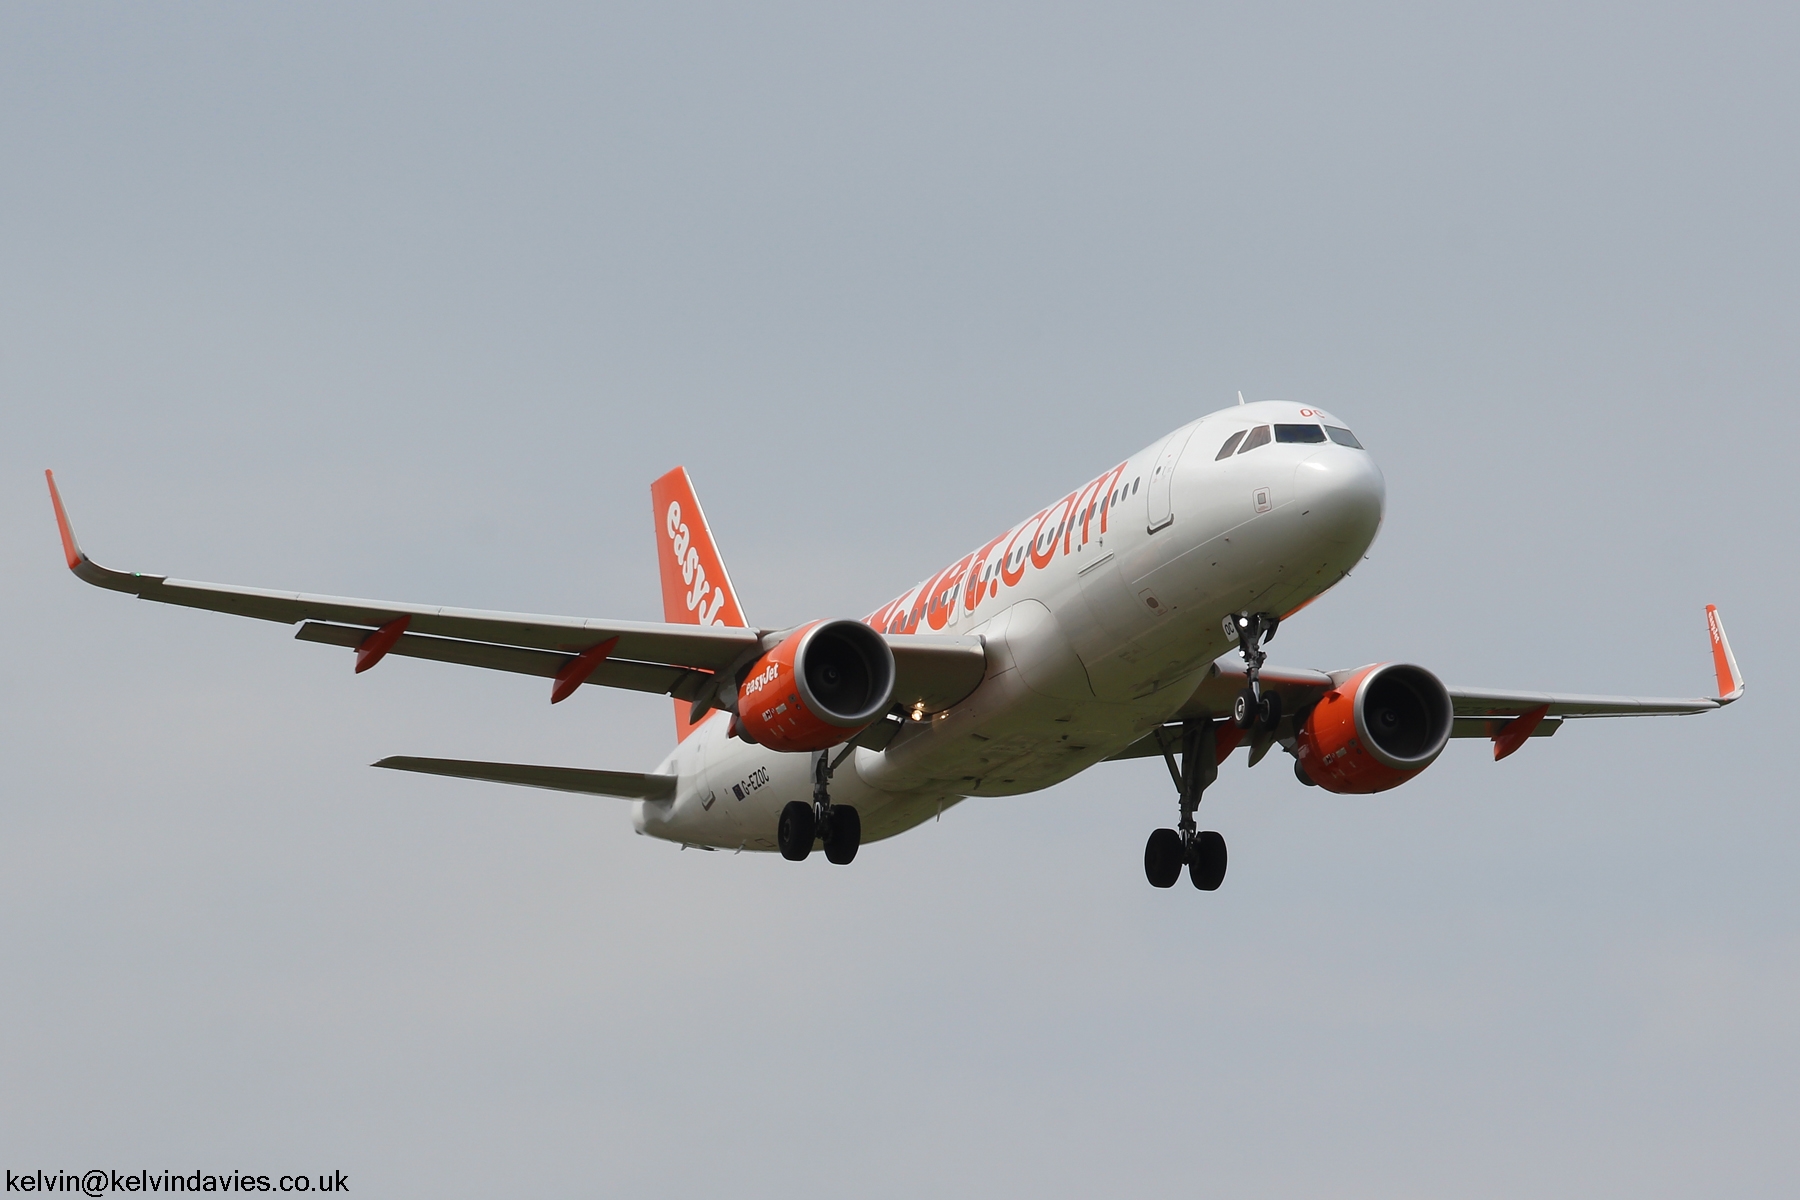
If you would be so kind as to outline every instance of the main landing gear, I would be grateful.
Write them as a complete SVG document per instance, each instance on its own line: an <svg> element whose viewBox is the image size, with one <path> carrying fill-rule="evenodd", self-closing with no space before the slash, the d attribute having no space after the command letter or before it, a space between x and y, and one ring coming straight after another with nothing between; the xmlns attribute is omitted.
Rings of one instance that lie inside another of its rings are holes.
<svg viewBox="0 0 1800 1200"><path fill-rule="evenodd" d="M1224 839L1215 831L1197 831L1194 815L1206 787L1217 779L1217 753L1214 726L1210 719L1184 721L1181 727L1178 765L1172 739L1160 729L1156 735L1180 796L1180 816L1178 829L1159 828L1150 835L1145 851L1145 873L1151 885L1161 888L1172 887L1179 879L1185 865L1196 888L1209 891L1219 888L1227 870L1227 851Z"/></svg>
<svg viewBox="0 0 1800 1200"><path fill-rule="evenodd" d="M784 859L801 862L810 855L815 839L822 840L827 860L840 865L851 863L860 845L860 816L854 807L832 804L828 786L833 767L828 752L819 752L815 758L813 798L811 802L793 801L784 806L778 821L777 842Z"/></svg>
<svg viewBox="0 0 1800 1200"><path fill-rule="evenodd" d="M1193 817L1206 789L1216 780L1218 756L1214 722L1209 718L1183 721L1177 747L1170 731L1159 729L1155 735L1180 796L1180 817L1177 829L1158 829L1151 834L1145 849L1145 873L1151 885L1161 888L1173 887L1185 866L1196 889L1212 891L1221 885L1227 870L1227 847L1220 833L1198 830ZM1278 614L1265 613L1235 613L1223 619L1227 635L1235 637L1245 664L1247 685L1234 699L1232 721L1238 730L1253 731L1250 763L1254 765L1273 745L1283 715L1280 694L1263 690L1260 676L1267 657L1262 647L1273 638L1281 622Z"/></svg>

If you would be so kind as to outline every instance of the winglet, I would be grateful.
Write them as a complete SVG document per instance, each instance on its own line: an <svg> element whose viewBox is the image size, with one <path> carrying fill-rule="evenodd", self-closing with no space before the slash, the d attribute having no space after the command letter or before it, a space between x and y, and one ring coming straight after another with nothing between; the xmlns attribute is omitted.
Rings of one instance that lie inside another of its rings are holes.
<svg viewBox="0 0 1800 1200"><path fill-rule="evenodd" d="M162 578L112 570L95 563L80 548L65 510L52 470L46 469L45 473L68 567L78 578L93 585L141 595L145 587L162 582Z"/></svg>
<svg viewBox="0 0 1800 1200"><path fill-rule="evenodd" d="M1706 609L1712 653L1719 692L1718 699L1721 704L1731 703L1742 696L1744 689L1744 681L1726 636L1720 616L1716 607L1709 604Z"/></svg>
<svg viewBox="0 0 1800 1200"><path fill-rule="evenodd" d="M77 569L84 558L69 521L54 478L52 470L46 468L45 473L56 517L68 567L73 571Z"/></svg>

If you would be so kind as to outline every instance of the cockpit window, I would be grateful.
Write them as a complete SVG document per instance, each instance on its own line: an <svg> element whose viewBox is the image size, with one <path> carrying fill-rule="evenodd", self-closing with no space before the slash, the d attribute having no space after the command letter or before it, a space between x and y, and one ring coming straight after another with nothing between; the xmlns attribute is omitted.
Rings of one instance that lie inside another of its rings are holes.
<svg viewBox="0 0 1800 1200"><path fill-rule="evenodd" d="M1240 430L1227 439L1215 459L1215 462L1229 456L1236 450L1240 441L1244 436L1246 431Z"/></svg>
<svg viewBox="0 0 1800 1200"><path fill-rule="evenodd" d="M1333 442L1351 448L1362 449L1360 443L1350 430L1341 427L1325 426L1325 430Z"/></svg>
<svg viewBox="0 0 1800 1200"><path fill-rule="evenodd" d="M1270 442L1271 438L1269 426L1263 425L1254 428L1244 440L1238 452L1245 453Z"/></svg>
<svg viewBox="0 0 1800 1200"><path fill-rule="evenodd" d="M1325 441L1325 434L1318 424L1278 424L1274 426L1275 440L1279 443L1321 443Z"/></svg>

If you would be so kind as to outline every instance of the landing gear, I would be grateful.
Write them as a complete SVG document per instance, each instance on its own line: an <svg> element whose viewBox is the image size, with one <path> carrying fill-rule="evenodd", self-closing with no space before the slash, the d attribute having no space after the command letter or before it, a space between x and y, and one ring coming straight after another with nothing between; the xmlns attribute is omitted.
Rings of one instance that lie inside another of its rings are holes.
<svg viewBox="0 0 1800 1200"><path fill-rule="evenodd" d="M1217 890L1223 881L1227 866L1227 848L1223 837L1216 832L1204 831L1197 835L1190 849L1188 864L1191 880L1195 888L1207 891Z"/></svg>
<svg viewBox="0 0 1800 1200"><path fill-rule="evenodd" d="M1203 831L1191 834L1191 840L1184 844L1183 835L1174 829L1161 828L1151 834L1145 849L1145 874L1152 887L1171 888L1179 881L1184 865L1188 870L1194 888L1212 892L1221 886L1227 867L1227 847L1222 835L1213 831Z"/></svg>
<svg viewBox="0 0 1800 1200"><path fill-rule="evenodd" d="M1178 881L1184 864L1186 851L1180 835L1174 829L1163 828L1152 831L1145 849L1145 871L1149 882L1157 888L1170 888Z"/></svg>
<svg viewBox="0 0 1800 1200"><path fill-rule="evenodd" d="M1217 747L1214 726L1210 719L1184 721L1181 729L1178 765L1175 748L1161 731L1156 734L1180 796L1180 816L1178 829L1160 828L1151 834L1145 848L1145 874L1154 887L1170 888L1179 880L1183 866L1187 866L1196 889L1217 890L1226 872L1226 849L1223 837L1214 831L1198 831L1194 816L1206 787L1217 779Z"/></svg>
<svg viewBox="0 0 1800 1200"><path fill-rule="evenodd" d="M1283 711L1279 694L1271 692L1262 693L1260 697L1247 687L1234 698L1232 719L1237 728L1243 730L1272 731L1280 721Z"/></svg>
<svg viewBox="0 0 1800 1200"><path fill-rule="evenodd" d="M832 864L845 865L853 861L860 844L860 818L856 808L843 805L835 805L830 808L828 820L823 838L826 857Z"/></svg>
<svg viewBox="0 0 1800 1200"><path fill-rule="evenodd" d="M1234 701L1233 718L1238 728L1248 730L1254 726L1264 730L1272 729L1281 716L1280 699L1262 694L1260 674L1266 660L1266 652L1261 648L1273 638L1280 624L1280 617L1271 613L1238 613L1227 617L1224 622L1228 633L1236 637L1246 668L1247 686Z"/></svg>
<svg viewBox="0 0 1800 1200"><path fill-rule="evenodd" d="M859 813L854 807L832 804L828 786L832 768L828 752L822 752L815 758L813 798L811 802L793 801L784 806L778 821L777 843L783 857L791 861L802 861L809 856L815 839L822 840L828 861L841 865L852 862L860 846L861 830Z"/></svg>
<svg viewBox="0 0 1800 1200"><path fill-rule="evenodd" d="M785 805L780 815L777 833L777 842L783 857L791 861L802 861L809 856L816 835L816 820L813 804L801 801L793 801Z"/></svg>

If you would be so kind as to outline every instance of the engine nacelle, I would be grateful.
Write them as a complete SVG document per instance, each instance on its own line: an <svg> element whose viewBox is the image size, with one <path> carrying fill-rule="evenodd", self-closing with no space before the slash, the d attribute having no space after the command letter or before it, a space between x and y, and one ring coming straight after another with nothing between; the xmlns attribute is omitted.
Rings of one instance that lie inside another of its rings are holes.
<svg viewBox="0 0 1800 1200"><path fill-rule="evenodd" d="M1336 793L1373 793L1399 786L1431 764L1445 747L1452 730L1453 705L1448 691L1434 674L1418 666L1391 663L1365 668L1325 695L1308 714L1298 734L1296 751L1300 768L1319 786Z"/></svg>
<svg viewBox="0 0 1800 1200"><path fill-rule="evenodd" d="M813 622L796 631L756 661L739 684L736 699L737 728L750 740L779 751L806 752L825 749L844 742L882 716L890 708L896 680L893 655L880 633L853 619Z"/></svg>

